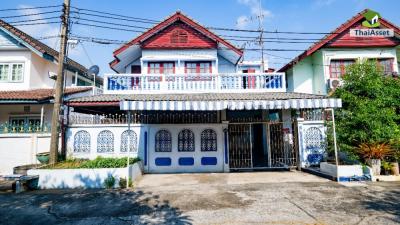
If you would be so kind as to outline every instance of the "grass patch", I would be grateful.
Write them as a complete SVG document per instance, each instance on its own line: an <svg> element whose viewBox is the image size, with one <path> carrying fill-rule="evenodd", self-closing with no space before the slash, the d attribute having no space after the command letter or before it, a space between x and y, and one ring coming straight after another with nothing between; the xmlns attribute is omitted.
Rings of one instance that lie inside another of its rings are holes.
<svg viewBox="0 0 400 225"><path fill-rule="evenodd" d="M53 165L48 165L40 168L43 169L70 169L91 168L123 168L127 166L127 157L117 158L108 158L100 157L100 156L93 160L79 159L68 159L64 161L60 162L57 163ZM130 158L129 163L131 165L141 160L138 158Z"/></svg>

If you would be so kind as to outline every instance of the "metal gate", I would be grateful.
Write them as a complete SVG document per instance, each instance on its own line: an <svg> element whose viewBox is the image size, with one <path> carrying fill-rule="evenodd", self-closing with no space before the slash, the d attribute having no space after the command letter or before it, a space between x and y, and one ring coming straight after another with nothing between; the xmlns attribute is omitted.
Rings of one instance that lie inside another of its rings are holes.
<svg viewBox="0 0 400 225"><path fill-rule="evenodd" d="M297 127L293 122L290 127L292 128L284 127L282 122L259 122L255 123L239 123L229 124L228 128L229 140L229 165L230 169L248 169L264 167L271 168L284 168L297 166L298 151L297 136ZM255 133L253 127L257 124L263 126L263 131L261 132ZM260 157L260 149L255 149L259 146L265 146L265 150L262 148L264 155ZM265 167L254 162L265 161ZM262 138L257 138L258 135L262 135ZM264 142L261 144L256 142L260 141Z"/></svg>
<svg viewBox="0 0 400 225"><path fill-rule="evenodd" d="M252 168L252 143L251 124L231 124L228 126L229 134L229 165L231 169L237 169Z"/></svg>

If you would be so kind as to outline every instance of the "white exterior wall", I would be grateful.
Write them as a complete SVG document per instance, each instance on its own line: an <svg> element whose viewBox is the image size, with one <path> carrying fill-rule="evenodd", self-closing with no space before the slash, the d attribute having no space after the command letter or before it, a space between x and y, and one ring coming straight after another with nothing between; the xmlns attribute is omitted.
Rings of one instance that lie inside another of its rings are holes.
<svg viewBox="0 0 400 225"><path fill-rule="evenodd" d="M218 54L216 49L201 49L203 50L195 49L171 50L151 50L143 49L141 58L137 59L132 59L132 62L131 62L125 66L125 73L131 73L131 65L141 65L142 67L141 74L147 74L148 70L148 62L155 61L170 61L175 62L175 74L184 74L185 62L190 61L212 61L212 74L223 73L236 73L236 65L230 62Z"/></svg>
<svg viewBox="0 0 400 225"><path fill-rule="evenodd" d="M156 124L146 125L134 124L130 127L137 135L137 152L130 152L129 157L138 157L143 161L145 172L207 172L221 172L229 170L229 166L224 163L224 136L223 129L228 127L226 124ZM93 159L98 156L109 157L124 157L129 153L120 152L121 144L121 134L128 129L127 124L121 124L115 125L105 124L103 125L72 125L67 129L66 138L67 157L78 158L84 158ZM195 152L178 152L178 133L183 129L190 129L195 134ZM155 152L155 135L159 129L165 129L171 132L172 144L172 152ZM201 132L208 128L213 129L217 134L217 151L209 152L200 152ZM110 153L97 153L97 135L104 130L108 130L112 132L114 136L114 152ZM90 136L90 153L74 153L74 138L75 134L82 130L89 132ZM171 158L171 165L157 168L154 162L156 157L167 157ZM202 156L213 157L217 157L217 165L209 166L202 166L200 161ZM181 157L194 157L194 166L178 166L178 160ZM147 132L147 142L144 140L145 132ZM145 157L145 152L147 153Z"/></svg>
<svg viewBox="0 0 400 225"><path fill-rule="evenodd" d="M46 133L44 134L0 134L0 174L6 174L8 175L13 173L13 168L17 166L25 165L30 164L37 164L40 162L36 160L36 154L43 152L50 152L50 133Z"/></svg>
<svg viewBox="0 0 400 225"><path fill-rule="evenodd" d="M31 65L31 59L32 55L30 51L26 49L16 50L7 50L5 51L0 49L0 63L24 63L23 81L19 82L0 82L0 91L7 90L20 90L29 89L31 81L30 82L31 76L30 77Z"/></svg>

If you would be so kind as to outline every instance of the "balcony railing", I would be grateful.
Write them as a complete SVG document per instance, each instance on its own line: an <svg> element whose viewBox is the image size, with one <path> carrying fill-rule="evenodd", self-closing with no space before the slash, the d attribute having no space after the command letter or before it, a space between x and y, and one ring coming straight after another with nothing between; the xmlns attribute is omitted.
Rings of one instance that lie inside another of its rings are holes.
<svg viewBox="0 0 400 225"><path fill-rule="evenodd" d="M51 131L51 128L50 124L45 123L41 125L40 125L39 121L38 123L30 123L26 122L22 123L9 123L5 122L7 123L0 123L0 134L15 133L47 133Z"/></svg>
<svg viewBox="0 0 400 225"><path fill-rule="evenodd" d="M179 93L202 92L232 92L255 91L286 92L285 73L264 73L262 74L106 74L104 78L104 94L111 94L148 93Z"/></svg>

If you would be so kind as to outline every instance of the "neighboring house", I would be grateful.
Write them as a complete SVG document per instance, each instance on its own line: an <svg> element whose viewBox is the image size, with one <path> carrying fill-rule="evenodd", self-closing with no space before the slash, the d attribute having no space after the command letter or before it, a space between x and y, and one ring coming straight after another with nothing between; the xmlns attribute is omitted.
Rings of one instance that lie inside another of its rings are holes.
<svg viewBox="0 0 400 225"><path fill-rule="evenodd" d="M298 56L289 63L279 70L279 72L285 72L287 78L288 90L295 92L326 95L329 91L341 82L340 78L345 74L345 67L359 60L377 60L377 64L382 67L385 74L390 75L396 75L399 71L400 49L400 28L393 24L383 18L379 18L380 26L373 29L393 29L394 33L394 37L354 37L350 35L350 29L369 29L361 25L365 19L364 14L368 10L364 10L343 24L318 42L314 44L307 50Z"/></svg>
<svg viewBox="0 0 400 225"><path fill-rule="evenodd" d="M11 173L14 166L31 163L36 163L35 153L49 150L50 125L53 106L55 80L57 75L58 56L58 52L27 34L5 22L0 19L0 156L1 160L0 173ZM92 94L93 76L88 74L88 70L80 64L68 58L66 65L65 74L65 99ZM97 76L97 84L101 85L103 80Z"/></svg>
<svg viewBox="0 0 400 225"><path fill-rule="evenodd" d="M145 171L153 173L174 172L219 172L245 169L268 168L286 168L296 166L304 166L318 163L324 153L324 129L322 109L340 107L341 103L340 99L329 99L320 95L293 93L286 91L285 73L266 73L261 70L261 63L242 62L244 52L181 13L177 12L163 21L114 51L114 60L109 64L116 73L104 75L104 94L70 99L66 103L73 113L68 118L67 138L66 143L68 157L93 158L97 156L114 157L130 155L140 157L143 161ZM295 121L298 116L317 121Z"/></svg>

